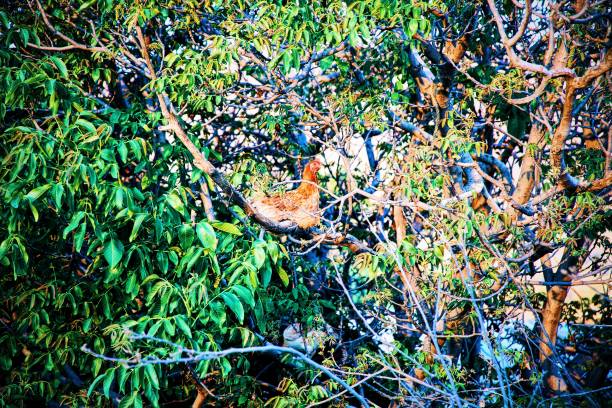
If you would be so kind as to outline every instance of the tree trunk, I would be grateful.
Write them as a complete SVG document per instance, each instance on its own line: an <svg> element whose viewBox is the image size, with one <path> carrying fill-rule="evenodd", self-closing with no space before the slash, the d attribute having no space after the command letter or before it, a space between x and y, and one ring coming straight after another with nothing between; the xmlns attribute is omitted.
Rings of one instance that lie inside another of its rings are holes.
<svg viewBox="0 0 612 408"><path fill-rule="evenodd" d="M556 273L552 274L553 282L561 284L547 286L547 300L542 312L542 328L540 344L540 360L543 366L543 369L547 371L545 378L546 385L554 392L563 392L567 391L567 385L561 375L559 365L563 362L557 361L554 351L557 338L557 333L565 300L569 291L573 277L577 274L586 258L586 254L576 255L573 254L573 249L568 247L565 251L560 265ZM591 242L589 239L581 239L578 243L578 248L587 249Z"/></svg>

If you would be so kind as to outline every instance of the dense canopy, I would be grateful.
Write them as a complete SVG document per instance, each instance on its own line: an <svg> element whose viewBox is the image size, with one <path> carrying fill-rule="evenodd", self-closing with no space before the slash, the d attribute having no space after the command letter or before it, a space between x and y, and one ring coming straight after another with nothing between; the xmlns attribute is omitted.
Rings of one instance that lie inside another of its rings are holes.
<svg viewBox="0 0 612 408"><path fill-rule="evenodd" d="M220 406L276 407L315 406L595 406L610 400L612 314L608 289L611 271L612 179L611 7L608 2L533 0L365 0L355 1L205 0L7 0L0 9L0 406ZM282 217L269 206L260 203L282 203Z"/></svg>

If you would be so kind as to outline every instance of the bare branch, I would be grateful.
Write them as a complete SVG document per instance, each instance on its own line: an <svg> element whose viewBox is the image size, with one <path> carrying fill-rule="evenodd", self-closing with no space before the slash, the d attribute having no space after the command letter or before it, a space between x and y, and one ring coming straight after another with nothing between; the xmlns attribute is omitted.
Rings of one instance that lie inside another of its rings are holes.
<svg viewBox="0 0 612 408"><path fill-rule="evenodd" d="M354 388L350 386L343 380L326 367L314 361L301 352L292 348L273 345L258 346L239 348L230 348L219 351L199 351L185 347L167 340L144 334L140 334L129 331L126 332L131 340L147 340L164 344L173 348L176 352L176 356L168 358L162 359L152 356L148 356L142 357L138 355L131 358L124 358L110 357L93 351L85 343L81 348L82 351L95 357L108 361L117 363L132 368L142 367L150 365L160 365L180 363L193 363L201 361L213 360L234 354L268 353L277 354L291 354L316 369L321 371L344 388L364 407L368 408L370 406L366 399L356 392Z"/></svg>

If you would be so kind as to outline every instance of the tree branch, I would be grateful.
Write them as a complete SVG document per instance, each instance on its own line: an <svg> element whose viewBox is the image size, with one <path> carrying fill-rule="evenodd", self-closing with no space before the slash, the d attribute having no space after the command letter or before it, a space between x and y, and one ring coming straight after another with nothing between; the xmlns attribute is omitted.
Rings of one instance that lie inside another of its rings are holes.
<svg viewBox="0 0 612 408"><path fill-rule="evenodd" d="M354 388L350 386L326 367L314 361L299 351L292 348L273 345L258 346L239 348L230 348L219 351L199 351L185 347L167 340L158 338L144 334L140 334L129 331L127 333L131 340L148 340L164 344L173 347L176 351L177 356L169 358L162 359L150 356L144 357L137 356L128 359L124 358L111 357L97 353L90 349L85 344L80 348L83 352L106 361L118 363L130 368L144 367L144 366L160 364L192 363L209 360L213 360L234 354L266 353L279 354L290 354L298 358L314 368L319 370L324 373L331 379L338 383L360 402L362 406L367 408L370 406L364 397L357 393Z"/></svg>
<svg viewBox="0 0 612 408"><path fill-rule="evenodd" d="M194 166L210 176L223 192L232 202L240 207L259 224L271 232L281 234L293 234L304 237L321 239L323 243L345 246L355 252L369 251L368 247L363 243L350 235L323 232L316 228L305 230L301 229L297 224L287 221L277 223L254 209L252 205L240 191L235 188L219 170L212 165L190 139L181 126L177 117L170 109L167 103L167 95L163 92L157 92L157 98L162 115L168 124L159 128L163 131L172 131L192 155ZM144 36L140 27L136 25L136 31L141 52L152 80L156 81L157 75L151 61ZM324 233L325 237L321 238Z"/></svg>
<svg viewBox="0 0 612 408"><path fill-rule="evenodd" d="M30 47L42 50L53 51L66 51L76 49L92 52L109 52L108 48L104 46L98 46L90 47L84 44L78 42L67 36L57 29L55 27L50 21L39 0L35 0L37 7L41 14L44 23L51 31L54 35L69 43L70 45L61 47L45 46L41 46L30 43L26 44Z"/></svg>

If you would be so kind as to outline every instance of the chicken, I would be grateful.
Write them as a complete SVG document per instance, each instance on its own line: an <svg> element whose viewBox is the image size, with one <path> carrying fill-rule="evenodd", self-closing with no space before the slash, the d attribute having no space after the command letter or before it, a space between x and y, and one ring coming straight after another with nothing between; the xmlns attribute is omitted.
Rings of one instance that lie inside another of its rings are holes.
<svg viewBox="0 0 612 408"><path fill-rule="evenodd" d="M279 223L288 221L296 224L301 228L308 228L317 225L320 219L319 210L319 191L317 183L317 173L322 165L321 161L317 157L305 166L301 183L297 189L291 191L279 193L264 197L254 199L251 204L254 210L263 215L271 220Z"/></svg>

